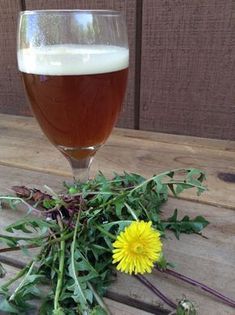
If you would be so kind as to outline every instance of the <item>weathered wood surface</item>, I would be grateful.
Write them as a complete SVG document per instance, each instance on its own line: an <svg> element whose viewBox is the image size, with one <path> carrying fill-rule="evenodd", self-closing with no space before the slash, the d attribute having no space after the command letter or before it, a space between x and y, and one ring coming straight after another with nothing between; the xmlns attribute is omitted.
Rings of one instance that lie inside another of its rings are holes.
<svg viewBox="0 0 235 315"><path fill-rule="evenodd" d="M204 215L211 223L203 233L206 239L196 235L182 235L181 240L176 240L173 235L169 233L164 241L164 250L168 259L176 264L176 270L203 282L234 299L235 293L235 273L234 269L235 257L235 218L234 214L235 206L235 184L217 180L216 175L219 171L228 172L234 172L234 142L230 142L164 135L128 130L115 130L108 143L97 156L93 173L98 169L109 175L114 171L120 172L121 170L134 171L148 176L156 172L174 167L205 166L205 170L209 173L207 182L211 190L195 202L192 194L183 196L185 200L171 198L164 207L163 216L169 216L176 207L180 210L180 215L188 214L193 217L199 214ZM65 162L46 140L39 130L35 121L31 118L28 118L0 115L0 193L8 193L11 185L22 184L41 187L45 184L59 190L63 179L68 179L70 175L69 167L65 166ZM114 298L124 299L127 303L134 302L139 309L138 302L143 300L145 308L148 312L107 300L114 314L160 314L157 307L164 305L153 294L139 284L136 279L120 274L116 282L110 289L109 293ZM202 293L197 289L184 284L158 272L147 277L170 297L176 300L185 295L198 303L199 315L233 315L235 311L206 294ZM22 211L5 210L1 212L0 231L8 224L22 215ZM12 254L4 255L7 259L13 260L14 265L27 261L27 258ZM188 152L193 156L187 165L181 162ZM9 274L16 271L11 268ZM178 155L182 157L177 160Z"/></svg>
<svg viewBox="0 0 235 315"><path fill-rule="evenodd" d="M167 135L140 131L116 129L113 133L107 143L98 153L91 170L91 175L101 169L107 176L112 176L113 172L121 172L125 170L133 172L140 173L145 176L149 176L161 172L170 168L178 168L197 167L205 171L207 175L207 183L209 190L199 198L191 191L186 192L182 197L215 205L233 208L235 204L235 186L234 182L235 164L235 142L231 141L211 140L181 136ZM68 164L60 153L47 141L34 120L30 118L0 114L0 137L1 141L0 158L1 165L7 165L66 176L71 176L71 171ZM221 173L231 174L229 175L220 177ZM50 159L46 159L49 155Z"/></svg>

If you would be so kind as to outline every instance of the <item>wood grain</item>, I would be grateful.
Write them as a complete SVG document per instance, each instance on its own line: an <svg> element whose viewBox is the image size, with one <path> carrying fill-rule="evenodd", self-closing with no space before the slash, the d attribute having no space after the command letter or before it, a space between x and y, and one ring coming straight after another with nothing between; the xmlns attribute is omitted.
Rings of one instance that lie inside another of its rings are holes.
<svg viewBox="0 0 235 315"><path fill-rule="evenodd" d="M126 18L127 24L129 41L130 51L130 68L128 84L126 96L122 112L118 121L118 126L126 128L134 128L134 115L135 109L134 102L135 80L135 47L136 25L135 16L136 18L136 1L134 0L127 1L119 0L87 0L66 0L68 1L60 0L52 0L48 1L44 0L40 0L36 1L32 0L26 0L26 9L30 10L33 9L113 9L118 10L123 12Z"/></svg>
<svg viewBox="0 0 235 315"><path fill-rule="evenodd" d="M156 173L175 168L183 168L194 167L199 168L205 171L207 175L207 185L209 190L198 198L193 191L186 192L180 197L215 205L219 205L230 208L234 208L235 200L235 184L232 182L227 182L217 176L221 173L235 174L235 162L234 158L235 150L235 142L229 141L214 140L157 134L147 132L130 130L122 130L116 129L103 148L97 154L91 170L91 177L99 170L111 177L114 171L120 173L125 170L131 172L139 173L145 176L149 177ZM54 174L66 176L71 176L71 171L63 156L48 142L40 130L34 118L8 115L0 115L0 164L38 171L48 174Z"/></svg>
<svg viewBox="0 0 235 315"><path fill-rule="evenodd" d="M203 231L204 238L197 235L182 235L179 242L171 233L168 233L166 239L163 239L164 247L164 252L169 261L173 262L177 271L182 273L206 284L216 289L233 298L235 293L235 272L234 268L235 258L235 236L234 234L235 222L234 210L218 206L216 207L179 199L171 198L162 208L163 212L162 216L166 218L171 215L174 208L178 208L180 217L186 214L193 218L199 214L204 216L210 221L210 225ZM203 315L234 315L234 310L219 302L207 294L203 294L200 290L180 282L171 277L156 271L152 275L148 275L148 279L174 300L180 299L184 295L196 302L198 309L198 314ZM146 303L145 307L152 306L150 313L156 314L160 314L158 310L159 306L164 307L163 303L146 288L141 286L135 278L122 274L118 274L117 280L110 288L108 296L116 297L120 295L125 298L127 303L130 299ZM5 192L8 187L12 184L22 184L33 185L37 178L37 186L42 188L45 182L56 189L60 189L59 180L62 181L63 177L52 175L49 176L40 172L26 170L9 167L0 166L0 193ZM23 210L17 210L3 210L0 222L0 231L3 232L4 227L23 215ZM3 255L12 261L24 263L28 262L28 257L21 255L17 252ZM113 307L114 314L118 314L118 310L123 314L133 314L134 309L130 309L123 306L110 303L109 305ZM146 314L141 309L135 314Z"/></svg>
<svg viewBox="0 0 235 315"><path fill-rule="evenodd" d="M20 9L20 2L17 0L12 1L4 0L0 0L0 40L1 44L0 63L0 112L4 113L19 114L25 114L29 112L24 94L23 87L17 67L16 58L16 37L17 19L18 13Z"/></svg>
<svg viewBox="0 0 235 315"><path fill-rule="evenodd" d="M188 1L184 0L169 1L153 0L144 0L143 6L142 52L140 129L179 134L191 135L210 138L235 139L235 109L234 105L235 93L235 23L234 19L235 9L234 0L205 0L201 1L195 0Z"/></svg>

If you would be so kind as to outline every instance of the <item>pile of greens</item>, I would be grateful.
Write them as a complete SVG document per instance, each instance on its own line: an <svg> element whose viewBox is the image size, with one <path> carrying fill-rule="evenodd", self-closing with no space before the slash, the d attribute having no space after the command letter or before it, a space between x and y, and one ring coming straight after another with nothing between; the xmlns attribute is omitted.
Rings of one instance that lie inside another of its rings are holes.
<svg viewBox="0 0 235 315"><path fill-rule="evenodd" d="M201 216L191 219L187 216L179 220L176 208L172 216L167 219L162 218L161 207L167 200L170 191L175 197L186 189L195 188L198 194L202 193L206 189L203 183L205 176L202 171L195 169L178 169L162 173L147 179L139 175L126 173L119 175L115 174L114 178L110 181L100 172L95 178L84 183L77 183L71 186L65 184L65 192L58 194L47 187L46 193L39 190L22 186L13 187L16 196L1 196L0 201L13 207L24 204L28 211L26 216L5 228L6 231L13 234L0 234L0 242L10 251L21 249L25 255L34 247L38 247L38 252L35 256L17 275L0 286L0 311L16 314L25 314L34 307L33 300L40 298L39 309L39 314L45 315L102 314L110 314L102 299L110 283L115 280L116 273L115 267L112 263L112 249L113 235L116 236L134 220L152 221L153 227L159 230L164 238L166 229L172 230L178 239L181 233L198 233L209 223ZM167 264L165 257L162 262L165 268ZM1 268L2 277L5 271Z"/></svg>

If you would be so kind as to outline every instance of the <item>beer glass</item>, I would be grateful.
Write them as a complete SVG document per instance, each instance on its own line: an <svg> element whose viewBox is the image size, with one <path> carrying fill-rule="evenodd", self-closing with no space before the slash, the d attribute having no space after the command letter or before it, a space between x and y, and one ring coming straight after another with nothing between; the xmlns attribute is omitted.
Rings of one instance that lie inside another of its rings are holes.
<svg viewBox="0 0 235 315"><path fill-rule="evenodd" d="M120 12L108 10L37 10L35 11L24 11L20 13L18 28L18 38L17 51L18 67L22 74L25 89L34 115L44 133L55 147L60 150L70 163L76 180L84 181L88 179L88 172L93 158L98 149L103 145L110 134L120 112L126 88L129 59L129 52L125 22Z"/></svg>

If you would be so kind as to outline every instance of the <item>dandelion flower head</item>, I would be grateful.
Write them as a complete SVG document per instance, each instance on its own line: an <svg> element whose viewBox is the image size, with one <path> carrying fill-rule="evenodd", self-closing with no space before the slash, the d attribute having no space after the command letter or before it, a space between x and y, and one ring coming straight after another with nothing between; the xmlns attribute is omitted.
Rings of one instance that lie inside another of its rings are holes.
<svg viewBox="0 0 235 315"><path fill-rule="evenodd" d="M142 274L151 272L155 262L159 260L162 250L162 243L160 239L160 233L152 227L152 222L137 221L133 221L125 230L118 235L116 240L113 244L113 264L118 263L117 270L127 273L132 274L132 273L136 274L138 273Z"/></svg>

